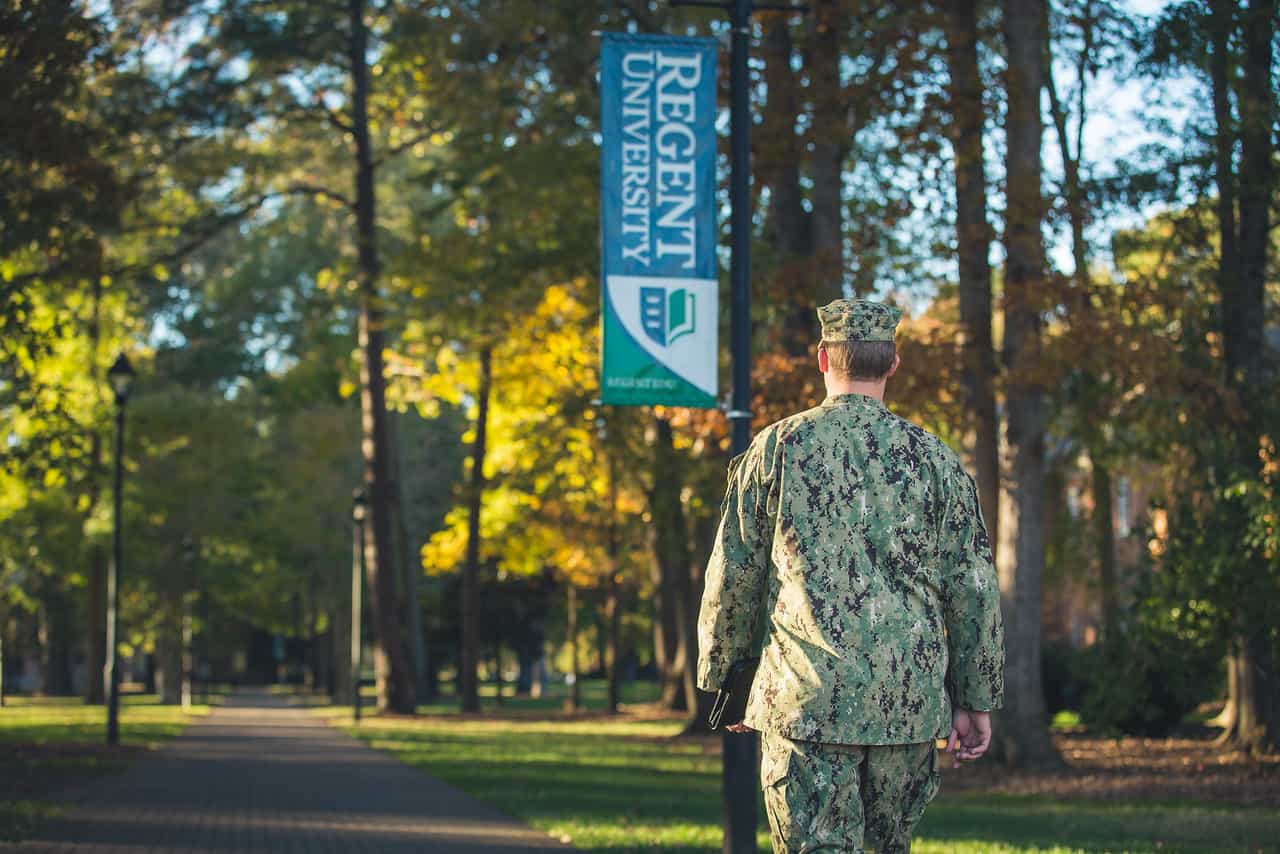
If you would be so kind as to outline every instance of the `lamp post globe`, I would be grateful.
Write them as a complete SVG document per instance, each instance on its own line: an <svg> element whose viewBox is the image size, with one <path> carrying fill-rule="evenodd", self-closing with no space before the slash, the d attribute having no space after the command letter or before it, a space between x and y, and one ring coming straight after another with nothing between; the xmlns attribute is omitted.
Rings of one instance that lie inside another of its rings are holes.
<svg viewBox="0 0 1280 854"><path fill-rule="evenodd" d="M125 353L120 353L108 371L107 376L115 395L115 402L118 407L123 407L127 401L132 384L136 374Z"/></svg>

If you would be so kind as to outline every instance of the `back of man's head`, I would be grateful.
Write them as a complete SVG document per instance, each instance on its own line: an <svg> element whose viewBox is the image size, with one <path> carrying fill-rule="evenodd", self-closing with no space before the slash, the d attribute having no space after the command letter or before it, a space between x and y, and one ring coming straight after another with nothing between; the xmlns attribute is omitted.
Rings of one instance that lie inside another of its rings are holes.
<svg viewBox="0 0 1280 854"><path fill-rule="evenodd" d="M826 351L828 364L831 371L842 378L873 381L884 379L893 369L896 353L894 339L897 324L901 317L901 311L894 306L867 300L849 300L839 299L817 309L822 328L821 348Z"/></svg>

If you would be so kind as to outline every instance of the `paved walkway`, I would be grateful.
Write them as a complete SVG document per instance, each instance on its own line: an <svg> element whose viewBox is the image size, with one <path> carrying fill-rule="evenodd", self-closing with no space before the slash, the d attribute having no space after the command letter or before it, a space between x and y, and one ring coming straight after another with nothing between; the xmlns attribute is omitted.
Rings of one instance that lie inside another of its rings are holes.
<svg viewBox="0 0 1280 854"><path fill-rule="evenodd" d="M410 852L461 852L465 854L565 851L565 847L437 780L326 725L305 710L289 707L264 692L241 692L151 756L135 762L123 774L105 778L64 817L43 830L36 839L18 845L20 851L78 854L140 854L144 852L281 852L285 854L406 854Z"/></svg>

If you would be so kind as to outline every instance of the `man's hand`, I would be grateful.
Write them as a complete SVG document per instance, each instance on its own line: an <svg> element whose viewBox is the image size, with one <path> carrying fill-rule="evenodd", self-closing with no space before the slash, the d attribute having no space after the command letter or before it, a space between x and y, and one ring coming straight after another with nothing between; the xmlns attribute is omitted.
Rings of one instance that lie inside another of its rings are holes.
<svg viewBox="0 0 1280 854"><path fill-rule="evenodd" d="M953 726L947 742L946 751L954 754L957 768L962 762L975 760L984 755L990 745L992 732L989 712L972 711L958 708L953 711Z"/></svg>
<svg viewBox="0 0 1280 854"><path fill-rule="evenodd" d="M731 732L740 734L745 733L754 732L755 730L741 722L726 726L725 729Z"/></svg>

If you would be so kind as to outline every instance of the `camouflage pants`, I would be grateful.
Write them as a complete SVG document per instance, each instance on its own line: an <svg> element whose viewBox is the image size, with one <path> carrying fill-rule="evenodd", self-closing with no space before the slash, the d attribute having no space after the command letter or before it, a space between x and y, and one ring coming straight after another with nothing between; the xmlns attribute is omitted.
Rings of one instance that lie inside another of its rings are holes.
<svg viewBox="0 0 1280 854"><path fill-rule="evenodd" d="M881 854L909 852L912 832L939 788L938 756L934 743L879 746L842 745L792 740L772 733L762 733L761 777L775 854L808 854L812 852L863 852L865 843Z"/></svg>

